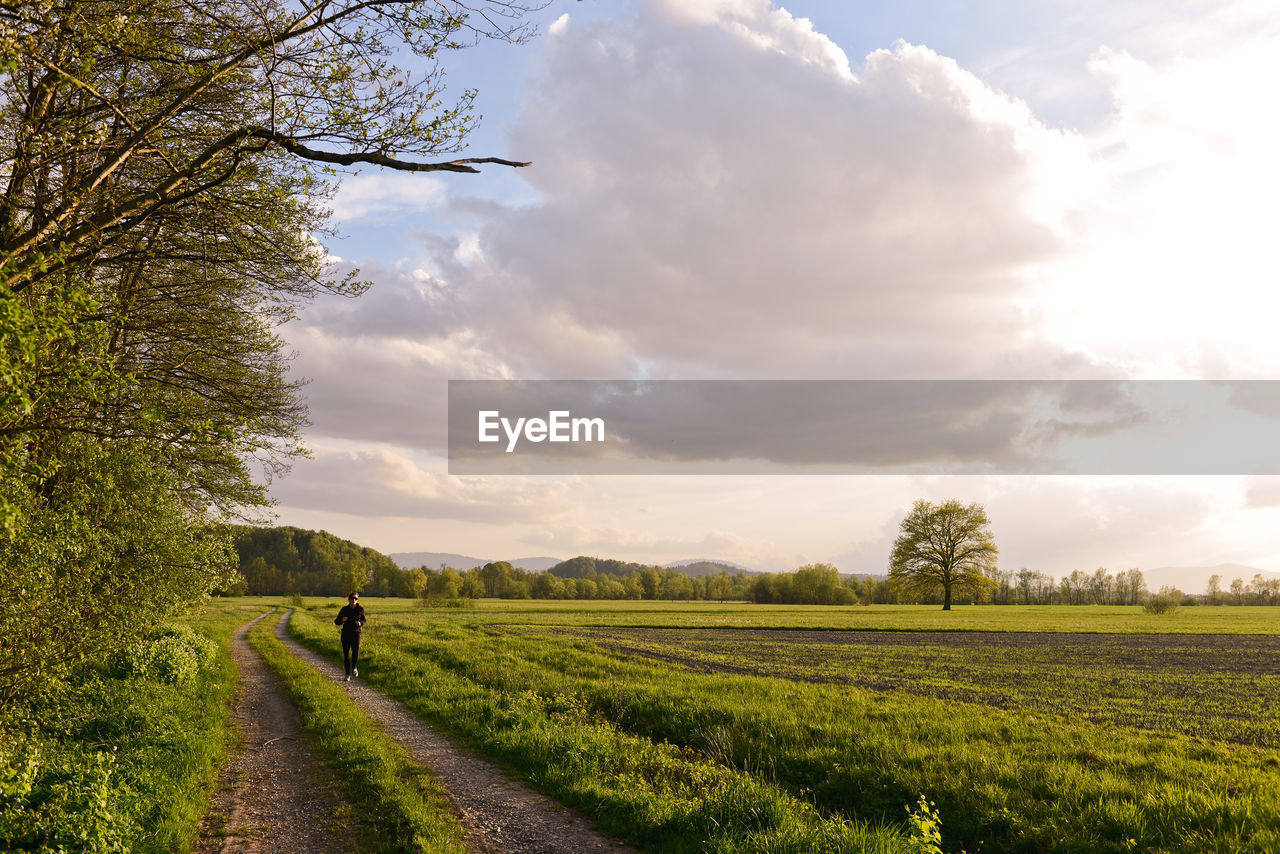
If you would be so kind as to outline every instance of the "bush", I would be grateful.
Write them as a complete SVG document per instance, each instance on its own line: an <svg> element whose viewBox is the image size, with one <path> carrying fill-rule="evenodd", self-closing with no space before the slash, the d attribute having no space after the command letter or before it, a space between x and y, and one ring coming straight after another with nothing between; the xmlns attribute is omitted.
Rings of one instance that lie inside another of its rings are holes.
<svg viewBox="0 0 1280 854"><path fill-rule="evenodd" d="M1166 614L1175 612L1178 608L1180 603L1180 597L1176 598L1173 595L1161 593L1149 599L1144 605L1144 612L1151 614Z"/></svg>
<svg viewBox="0 0 1280 854"><path fill-rule="evenodd" d="M172 638L179 640L193 652L200 666L204 667L212 663L218 657L218 645L214 640L186 625L174 625L163 629L155 636L159 639Z"/></svg>
<svg viewBox="0 0 1280 854"><path fill-rule="evenodd" d="M194 679L198 673L216 659L219 649L214 641L186 626L178 625L164 628L153 633L133 646L117 652L110 657L108 668L112 675L122 678L148 678L171 684L180 684Z"/></svg>
<svg viewBox="0 0 1280 854"><path fill-rule="evenodd" d="M180 684L193 680L200 670L200 662L194 650L175 637L163 637L151 642L151 656L147 676L169 684Z"/></svg>

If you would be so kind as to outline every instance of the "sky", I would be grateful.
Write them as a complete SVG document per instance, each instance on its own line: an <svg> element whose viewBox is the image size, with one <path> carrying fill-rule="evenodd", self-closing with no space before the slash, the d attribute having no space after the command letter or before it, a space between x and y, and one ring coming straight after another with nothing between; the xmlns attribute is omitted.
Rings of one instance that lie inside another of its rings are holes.
<svg viewBox="0 0 1280 854"><path fill-rule="evenodd" d="M767 0L554 1L531 17L540 32L523 45L479 44L447 58L450 85L476 88L483 119L466 153L533 161L525 170L486 167L482 176L360 172L345 177L332 203L337 236L323 239L339 271L356 265L373 286L359 299L319 298L283 330L310 407L309 458L271 485L279 523L324 529L383 551L457 552L487 559L587 554L650 562L712 557L772 571L828 560L847 572L884 572L897 526L915 499L978 501L987 508L1004 566L1053 573L1233 562L1280 571L1280 478L1255 476L845 475L449 476L444 451L448 379L1277 379L1280 339L1272 330L1280 304L1274 231L1280 187L1280 123L1271 89L1280 77L1280 12L1272 2L771 2Z"/></svg>

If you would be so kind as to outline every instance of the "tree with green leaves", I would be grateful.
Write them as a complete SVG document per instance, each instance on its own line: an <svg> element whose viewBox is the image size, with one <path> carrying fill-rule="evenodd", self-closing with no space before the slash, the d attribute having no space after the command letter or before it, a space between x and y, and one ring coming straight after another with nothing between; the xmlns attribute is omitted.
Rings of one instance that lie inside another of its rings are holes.
<svg viewBox="0 0 1280 854"><path fill-rule="evenodd" d="M265 483L304 450L298 438L307 413L275 329L318 293L359 294L364 286L354 273L338 275L323 248L329 196L339 169L368 165L409 172L475 172L480 164L528 165L497 157L458 157L475 122L472 90L447 99L438 57L483 36L518 41L528 34L515 3L393 0L231 0L210 4L171 0L0 0L0 571L23 608L0 611L0 705L63 666L124 644L146 628L128 617L143 597L152 621L178 613L209 591L234 582L229 537L211 522L252 516L267 500Z"/></svg>
<svg viewBox="0 0 1280 854"><path fill-rule="evenodd" d="M979 594L990 587L998 553L985 509L976 503L965 505L953 499L936 505L920 499L902 522L890 556L889 577L893 583L911 595L931 595L941 588L943 595L943 610L951 610L953 591Z"/></svg>

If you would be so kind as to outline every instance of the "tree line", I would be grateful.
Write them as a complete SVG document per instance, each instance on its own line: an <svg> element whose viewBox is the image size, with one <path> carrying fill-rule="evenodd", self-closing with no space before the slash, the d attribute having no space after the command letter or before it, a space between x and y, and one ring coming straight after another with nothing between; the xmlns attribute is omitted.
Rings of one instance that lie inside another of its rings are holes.
<svg viewBox="0 0 1280 854"><path fill-rule="evenodd" d="M1280 605L1280 578L1268 578L1259 573L1247 584L1241 577L1236 577L1225 591L1222 587L1223 577L1219 574L1212 575L1207 585L1204 601L1211 605Z"/></svg>
<svg viewBox="0 0 1280 854"><path fill-rule="evenodd" d="M572 557L543 572L529 571L501 560L465 570L447 566L401 569L387 555L325 532L289 527L232 527L241 576L223 588L223 594L344 596L353 589L367 595L446 601L484 598L558 600L741 601L758 603L812 605L943 604L943 591L909 588L888 577L865 574L842 575L834 565L823 563L808 564L790 572L758 573L718 571L692 577L680 569L591 556ZM1060 578L1038 571L993 569L988 586L953 593L956 604L1033 605L1141 605L1153 597L1140 570L1135 568L1113 573L1101 567L1090 573L1076 570ZM1224 588L1221 576L1213 576L1204 595L1192 595L1167 586L1158 592L1182 604L1280 605L1280 580L1258 575L1250 583L1238 578Z"/></svg>

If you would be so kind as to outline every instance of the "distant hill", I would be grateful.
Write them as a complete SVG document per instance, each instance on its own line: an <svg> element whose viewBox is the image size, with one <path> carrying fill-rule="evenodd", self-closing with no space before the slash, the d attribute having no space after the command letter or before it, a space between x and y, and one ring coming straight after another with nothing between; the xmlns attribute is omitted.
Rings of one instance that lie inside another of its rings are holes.
<svg viewBox="0 0 1280 854"><path fill-rule="evenodd" d="M252 595L298 593L310 595L343 596L350 590L360 590L380 595L397 594L403 573L390 558L377 551L326 532L286 526L255 527L235 525L232 529L243 583L243 588L227 591Z"/></svg>
<svg viewBox="0 0 1280 854"><path fill-rule="evenodd" d="M525 569L531 571L544 571L560 562L561 558L544 556L537 556L512 559L508 561L513 567Z"/></svg>
<svg viewBox="0 0 1280 854"><path fill-rule="evenodd" d="M550 557L529 557L513 559L495 558L480 558L453 553L410 552L408 553L392 553L388 556L402 568L408 569L423 566L433 569L438 569L441 563L462 571L504 559L513 566L531 571L543 571L561 562L560 558Z"/></svg>
<svg viewBox="0 0 1280 854"><path fill-rule="evenodd" d="M548 571L552 574L565 578L582 578L593 572L602 575L625 576L644 569L655 568L662 570L674 570L691 578L717 574L723 571L733 575L741 573L751 575L758 572L729 562L702 560L690 560L673 562L663 566L589 556L577 556L551 567Z"/></svg>
<svg viewBox="0 0 1280 854"><path fill-rule="evenodd" d="M592 573L602 575L625 576L644 569L651 568L649 565L619 560L586 556L576 556L552 566L548 570L551 574L564 578L583 578Z"/></svg>
<svg viewBox="0 0 1280 854"><path fill-rule="evenodd" d="M453 553L418 552L389 553L390 558L401 568L408 569L424 566L436 570L442 563L462 571L500 560L507 560L512 566L534 572L549 571L562 577L582 577L592 570L600 574L624 575L649 565L613 559L577 557L567 560L543 556L512 559L498 558L483 558ZM669 563L662 567L676 569L691 577L719 574L723 570L731 575L741 573L756 575L759 571L728 561L705 559L688 559Z"/></svg>
<svg viewBox="0 0 1280 854"><path fill-rule="evenodd" d="M665 564L663 568L674 568L691 577L699 577L705 575L716 575L723 571L732 575L740 573L751 575L760 574L759 571L728 561L705 559L686 559Z"/></svg>
<svg viewBox="0 0 1280 854"><path fill-rule="evenodd" d="M1258 573L1267 578L1280 578L1280 573L1234 563L1226 563L1209 566L1183 567L1161 567L1142 571L1148 587L1154 593L1164 586L1174 586L1186 593L1200 594L1205 592L1210 577L1215 574L1222 575L1221 587L1225 592L1235 578L1242 578L1247 585Z"/></svg>

